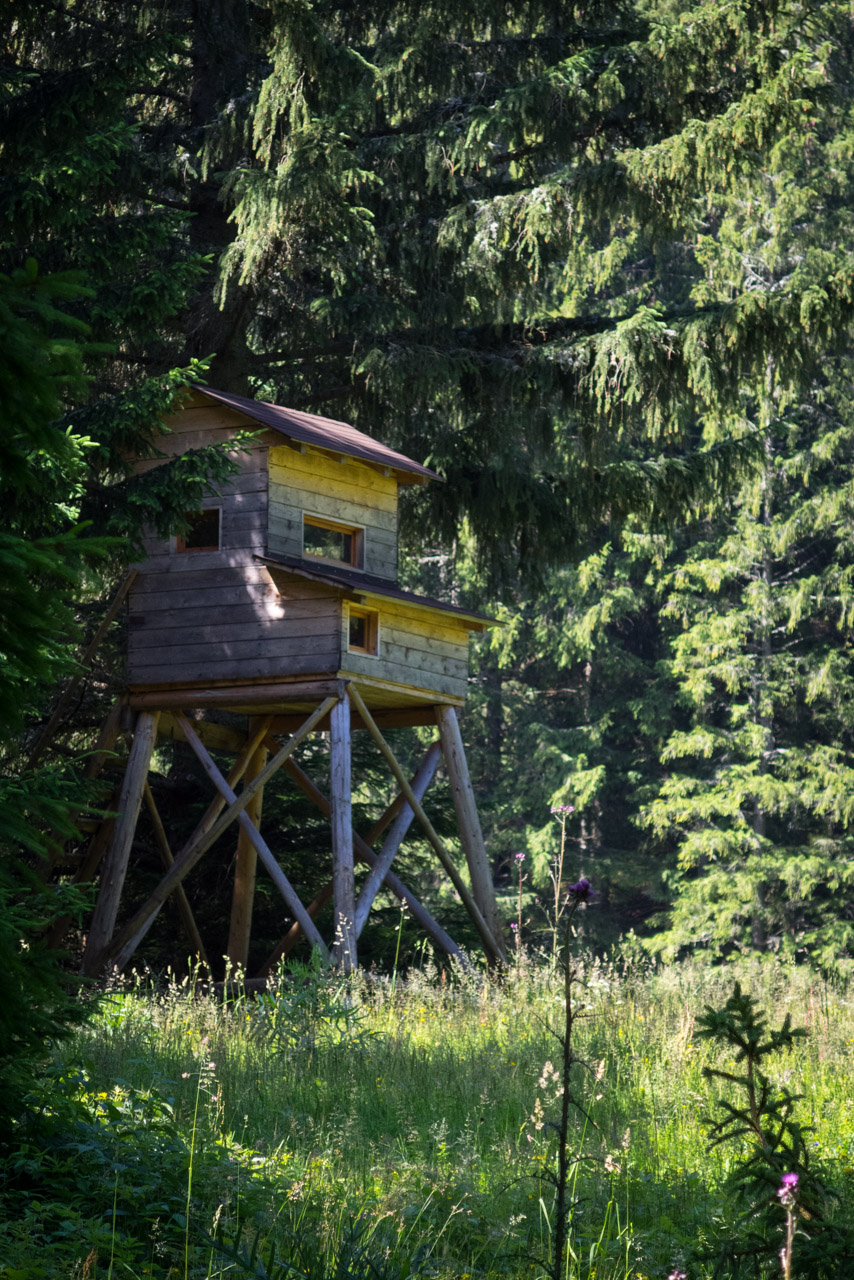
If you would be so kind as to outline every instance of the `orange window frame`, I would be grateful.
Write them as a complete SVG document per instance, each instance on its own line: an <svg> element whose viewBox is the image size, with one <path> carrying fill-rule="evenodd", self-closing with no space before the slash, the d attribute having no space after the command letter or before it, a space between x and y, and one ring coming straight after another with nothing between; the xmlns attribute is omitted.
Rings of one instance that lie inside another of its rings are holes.
<svg viewBox="0 0 854 1280"><path fill-rule="evenodd" d="M379 654L379 616L376 610L357 605L348 604L346 621L347 631L347 651L378 658ZM353 622L364 622L364 643L360 644L353 641Z"/></svg>
<svg viewBox="0 0 854 1280"><path fill-rule="evenodd" d="M356 568L361 568L363 561L364 531L362 527L344 524L321 516L303 513L303 556L326 563ZM340 534L350 538L350 555L349 559L326 556L307 549L305 534L307 527Z"/></svg>

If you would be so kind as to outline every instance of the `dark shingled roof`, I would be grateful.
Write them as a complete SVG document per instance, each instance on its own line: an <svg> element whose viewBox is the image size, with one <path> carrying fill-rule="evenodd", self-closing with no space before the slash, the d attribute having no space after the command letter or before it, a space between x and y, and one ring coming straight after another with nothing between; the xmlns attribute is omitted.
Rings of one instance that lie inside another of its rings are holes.
<svg viewBox="0 0 854 1280"><path fill-rule="evenodd" d="M441 611L452 615L469 624L469 629L481 631L497 621L486 615L401 589L388 580L353 569L324 564L316 566L299 557L267 554L255 557L273 570L277 569L329 585L341 590L357 594L367 594L401 601L408 605Z"/></svg>
<svg viewBox="0 0 854 1280"><path fill-rule="evenodd" d="M348 424L309 413L216 390L206 386L196 385L195 390L244 414L256 421L296 441L361 459L372 464L404 473L399 478L404 483L416 483L439 478L435 472L383 445Z"/></svg>

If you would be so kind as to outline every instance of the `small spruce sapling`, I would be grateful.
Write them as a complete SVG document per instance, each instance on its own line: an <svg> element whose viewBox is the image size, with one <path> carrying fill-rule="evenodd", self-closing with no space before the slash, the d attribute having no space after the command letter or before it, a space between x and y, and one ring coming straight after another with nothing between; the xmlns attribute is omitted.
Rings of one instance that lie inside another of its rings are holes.
<svg viewBox="0 0 854 1280"><path fill-rule="evenodd" d="M730 1237L721 1247L715 1261L714 1275L736 1280L778 1276L781 1258L785 1255L786 1276L806 1275L813 1279L839 1277L843 1258L851 1263L854 1233L834 1226L826 1216L830 1195L819 1177L811 1170L805 1136L809 1129L794 1118L795 1105L802 1096L772 1081L764 1068L767 1060L806 1036L806 1030L792 1027L789 1014L777 1031L769 1028L754 999L737 984L721 1010L708 1006L698 1022L696 1036L727 1047L734 1058L733 1070L704 1067L704 1077L725 1081L739 1090L739 1101L717 1100L718 1114L708 1117L710 1148L729 1142L743 1144L745 1155L735 1165L727 1181L741 1212ZM797 1197L780 1198L780 1187L797 1188ZM780 1250L781 1230L785 1236L784 1251ZM795 1214L800 1224L796 1231Z"/></svg>

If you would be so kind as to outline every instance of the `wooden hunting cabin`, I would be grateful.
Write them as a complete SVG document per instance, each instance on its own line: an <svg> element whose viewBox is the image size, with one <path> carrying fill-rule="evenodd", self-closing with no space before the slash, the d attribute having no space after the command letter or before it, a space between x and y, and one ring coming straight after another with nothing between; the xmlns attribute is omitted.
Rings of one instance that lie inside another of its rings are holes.
<svg viewBox="0 0 854 1280"><path fill-rule="evenodd" d="M305 677L355 679L369 707L414 711L437 701L461 706L467 689L469 632L483 630L490 621L477 614L405 591L397 586L398 488L435 479L433 472L340 422L208 389L193 391L190 403L166 421L171 433L159 445L165 454L175 454L262 428L252 449L238 455L240 470L220 493L205 501L186 538L150 539L130 595L128 672L131 691L229 685L234 688ZM408 723L423 722L414 713Z"/></svg>
<svg viewBox="0 0 854 1280"><path fill-rule="evenodd" d="M356 946L374 898L383 885L403 900L434 942L452 957L461 951L390 867L413 818L418 821L477 928L491 964L505 956L493 885L456 714L467 693L469 634L491 624L482 615L407 591L397 585L399 487L436 480L432 471L344 423L198 386L167 419L159 456L136 464L143 472L189 450L253 431L255 438L237 453L238 471L189 516L186 534L168 539L150 537L129 588L128 691L101 732L97 751L106 754L131 716L132 737L114 825L106 822L95 836L82 868L90 876L100 864L100 888L83 955L86 973L124 967L170 894L174 896L193 950L205 964L208 960L181 881L232 821L239 825L228 954L234 964L247 965L257 862L261 862L283 896L290 926L259 972L262 977L303 935L325 955L329 949L313 921L331 897L336 924L331 956L346 970L356 964ZM279 768L328 816L331 826L330 880L316 900L305 906L260 832L263 786ZM187 742L216 789L211 806L187 844L174 854L147 779L157 735ZM398 784L398 796L366 836L352 829L350 747L353 730L369 730ZM122 892L143 801L153 826L166 874L147 901L119 923ZM441 760L449 777L471 886L466 884L420 803ZM382 733L382 728L432 724L438 731L413 778L407 778ZM293 758L300 741L322 729L330 738L329 797L325 796ZM211 756L211 750L237 756L227 778ZM210 718L227 709L231 728ZM359 861L370 869L360 883L354 872Z"/></svg>

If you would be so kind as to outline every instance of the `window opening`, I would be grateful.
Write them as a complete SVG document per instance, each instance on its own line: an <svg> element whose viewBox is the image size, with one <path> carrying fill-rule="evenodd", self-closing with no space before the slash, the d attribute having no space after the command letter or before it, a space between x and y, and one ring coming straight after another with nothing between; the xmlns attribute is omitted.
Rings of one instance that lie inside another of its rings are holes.
<svg viewBox="0 0 854 1280"><path fill-rule="evenodd" d="M351 605L348 611L348 650L373 656L377 656L379 651L379 634L378 615L375 611Z"/></svg>
<svg viewBox="0 0 854 1280"><path fill-rule="evenodd" d="M360 567L361 561L362 529L342 525L316 517L305 515L304 519L303 532L303 551L305 555L344 565Z"/></svg>
<svg viewBox="0 0 854 1280"><path fill-rule="evenodd" d="M221 512L218 507L184 514L188 524L187 532L176 539L176 549L178 553L184 553L202 551L218 551L220 547L220 522Z"/></svg>

